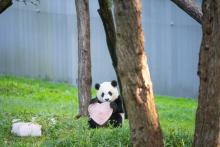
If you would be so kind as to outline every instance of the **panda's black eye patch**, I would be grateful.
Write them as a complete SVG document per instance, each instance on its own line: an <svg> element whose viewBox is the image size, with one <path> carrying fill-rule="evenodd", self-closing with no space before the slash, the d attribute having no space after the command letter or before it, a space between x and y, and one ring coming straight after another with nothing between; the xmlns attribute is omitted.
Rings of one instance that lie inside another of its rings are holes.
<svg viewBox="0 0 220 147"><path fill-rule="evenodd" d="M104 93L102 93L101 96L104 97Z"/></svg>
<svg viewBox="0 0 220 147"><path fill-rule="evenodd" d="M112 96L112 92L110 91L107 93L111 96Z"/></svg>

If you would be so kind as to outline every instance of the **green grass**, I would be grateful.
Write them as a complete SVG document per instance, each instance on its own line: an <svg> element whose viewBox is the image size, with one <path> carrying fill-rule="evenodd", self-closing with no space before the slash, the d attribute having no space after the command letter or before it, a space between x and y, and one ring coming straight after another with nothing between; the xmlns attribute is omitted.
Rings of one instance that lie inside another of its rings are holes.
<svg viewBox="0 0 220 147"><path fill-rule="evenodd" d="M78 106L77 89L74 87L63 83L59 84L40 80L31 80L26 78L4 77L0 77L0 144L6 146L77 146L101 146L99 147L107 146L111 147L118 146L131 146L130 139L130 133L127 119L122 128L106 128L90 130L87 126L87 120L84 118L76 120L74 118L78 110ZM191 146L192 138L194 129L195 111L197 104L195 100L190 99L166 97L164 96L156 96L156 103L159 113L160 121L164 136L164 140L165 146L174 146L178 147L183 146ZM27 121L31 121L32 117L36 117L36 121L43 126L43 135L40 137L27 137L23 138L14 136L10 133L12 121L12 119L18 118ZM51 120L53 118L58 122L54 125ZM95 93L93 90L93 96Z"/></svg>

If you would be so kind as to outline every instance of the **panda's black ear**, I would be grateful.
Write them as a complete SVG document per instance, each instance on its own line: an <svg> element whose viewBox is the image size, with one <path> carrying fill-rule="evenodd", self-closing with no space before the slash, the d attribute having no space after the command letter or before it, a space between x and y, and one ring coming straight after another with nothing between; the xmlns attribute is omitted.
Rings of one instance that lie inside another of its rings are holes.
<svg viewBox="0 0 220 147"><path fill-rule="evenodd" d="M113 80L112 82L111 80L111 85L114 87L118 86L117 85L117 81Z"/></svg>
<svg viewBox="0 0 220 147"><path fill-rule="evenodd" d="M100 84L96 83L95 85L95 89L98 90L99 90L100 86Z"/></svg>

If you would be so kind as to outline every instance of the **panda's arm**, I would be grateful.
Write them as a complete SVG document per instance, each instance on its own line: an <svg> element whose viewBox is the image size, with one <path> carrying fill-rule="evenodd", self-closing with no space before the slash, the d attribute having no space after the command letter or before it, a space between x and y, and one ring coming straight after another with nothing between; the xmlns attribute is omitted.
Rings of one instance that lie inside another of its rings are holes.
<svg viewBox="0 0 220 147"><path fill-rule="evenodd" d="M118 99L113 102L111 102L110 106L113 108L113 112L116 113L124 113L122 105L122 100L120 96L119 95Z"/></svg>
<svg viewBox="0 0 220 147"><path fill-rule="evenodd" d="M118 106L118 113L124 113L123 107L122 98L120 95L116 102Z"/></svg>
<svg viewBox="0 0 220 147"><path fill-rule="evenodd" d="M98 102L98 98L97 97L92 99L91 99L89 104L92 104Z"/></svg>

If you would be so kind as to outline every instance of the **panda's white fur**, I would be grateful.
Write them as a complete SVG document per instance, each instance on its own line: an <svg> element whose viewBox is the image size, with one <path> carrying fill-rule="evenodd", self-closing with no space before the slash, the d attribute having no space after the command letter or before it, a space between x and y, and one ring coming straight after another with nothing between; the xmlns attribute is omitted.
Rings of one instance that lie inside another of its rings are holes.
<svg viewBox="0 0 220 147"><path fill-rule="evenodd" d="M112 102L117 99L119 95L118 91L117 86L113 87L115 86L112 86L111 82L102 82L104 83L100 84L100 86L98 90L97 91L97 97L100 102Z"/></svg>

